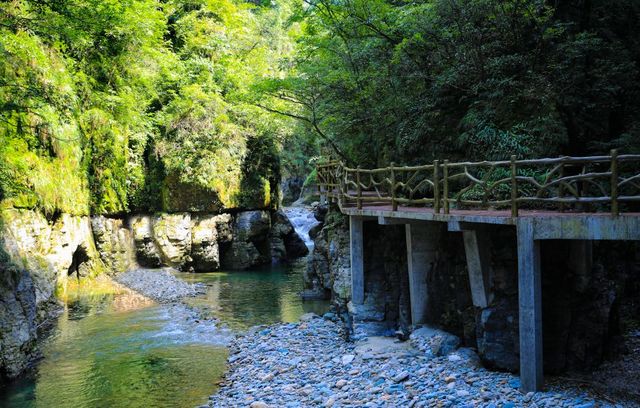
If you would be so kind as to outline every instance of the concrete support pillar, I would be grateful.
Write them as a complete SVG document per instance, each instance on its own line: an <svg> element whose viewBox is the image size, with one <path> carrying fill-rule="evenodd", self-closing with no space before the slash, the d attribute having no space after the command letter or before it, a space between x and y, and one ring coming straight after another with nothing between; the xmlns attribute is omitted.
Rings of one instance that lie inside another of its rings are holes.
<svg viewBox="0 0 640 408"><path fill-rule="evenodd" d="M363 218L356 216L350 216L350 248L351 270L351 286L352 300L353 304L364 304L364 249L363 226Z"/></svg>
<svg viewBox="0 0 640 408"><path fill-rule="evenodd" d="M407 254L409 282L412 323L414 325L422 324L426 322L428 302L428 282L429 276L437 260L437 252L438 244L442 236L442 224L435 222L421 222L423 223L406 224L406 232Z"/></svg>
<svg viewBox="0 0 640 408"><path fill-rule="evenodd" d="M523 392L537 391L541 390L543 385L543 357L542 328L542 313L541 306L542 298L540 256L540 242L534 239L534 225L531 219L519 218L517 225L518 269L519 318L520 370L521 387Z"/></svg>
<svg viewBox="0 0 640 408"><path fill-rule="evenodd" d="M483 228L468 230L463 231L463 237L472 298L472 302L475 307L486 308L491 301L491 268L490 237Z"/></svg>

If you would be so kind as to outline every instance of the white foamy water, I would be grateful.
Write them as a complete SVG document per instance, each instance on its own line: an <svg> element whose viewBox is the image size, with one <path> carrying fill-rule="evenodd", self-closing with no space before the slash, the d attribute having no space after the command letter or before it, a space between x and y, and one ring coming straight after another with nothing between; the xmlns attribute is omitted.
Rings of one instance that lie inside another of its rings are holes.
<svg viewBox="0 0 640 408"><path fill-rule="evenodd" d="M309 234L310 229L319 223L315 218L310 207L285 207L283 210L293 225L295 230L304 241L309 250L313 248L314 243Z"/></svg>

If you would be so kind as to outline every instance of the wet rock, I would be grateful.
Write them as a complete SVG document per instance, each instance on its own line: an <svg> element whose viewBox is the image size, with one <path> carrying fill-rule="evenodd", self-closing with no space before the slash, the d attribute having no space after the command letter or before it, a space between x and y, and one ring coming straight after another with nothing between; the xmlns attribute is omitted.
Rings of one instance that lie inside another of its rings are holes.
<svg viewBox="0 0 640 408"><path fill-rule="evenodd" d="M323 224L318 224L310 228L309 233L310 238L314 240L316 239L323 227Z"/></svg>
<svg viewBox="0 0 640 408"><path fill-rule="evenodd" d="M307 255L309 251L306 245L296 232L291 222L284 212L277 211L272 214L271 223L270 239L271 243L271 256L274 261L281 261L294 259Z"/></svg>
<svg viewBox="0 0 640 408"><path fill-rule="evenodd" d="M286 236L284 238L284 243L286 250L286 255L288 259L292 259L299 258L305 256L309 253L309 250L304 242L300 236L294 231Z"/></svg>
<svg viewBox="0 0 640 408"><path fill-rule="evenodd" d="M328 205L324 204L318 204L313 207L314 214L314 216L319 223L324 223L327 214L329 209Z"/></svg>

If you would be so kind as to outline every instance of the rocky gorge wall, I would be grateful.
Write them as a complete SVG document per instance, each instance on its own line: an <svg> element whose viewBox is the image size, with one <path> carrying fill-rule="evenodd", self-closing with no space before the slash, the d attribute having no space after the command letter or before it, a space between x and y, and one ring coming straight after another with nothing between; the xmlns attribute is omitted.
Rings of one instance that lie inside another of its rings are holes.
<svg viewBox="0 0 640 408"><path fill-rule="evenodd" d="M624 330L625 316L639 316L640 247L635 243L593 242L593 261L586 272L576 269L576 261L581 255L576 252L577 241L549 241L543 243L543 328L545 373L590 370L621 349L621 334ZM491 368L516 372L519 367L519 351L517 259L516 237L513 228L492 225L486 232L491 241L491 299L486 308L473 307L462 235L458 232L443 232L439 242L437 260L428 278L428 323L459 337L462 345L476 349L484 364ZM369 331L392 333L396 330L406 331L410 321L407 281L406 245L402 226L380 226L374 221L364 222L365 296L364 305L349 305L355 324ZM349 240L348 218L330 211L316 235L314 251L310 257L305 278L306 292L318 296L329 296L337 303L346 304L350 299Z"/></svg>
<svg viewBox="0 0 640 408"><path fill-rule="evenodd" d="M282 211L248 211L218 214L197 213L157 214L139 214L122 217L59 215L47 218L40 212L22 209L4 209L2 213L0 230L0 378L13 378L25 369L36 352L37 329L57 314L59 304L56 295L64 292L69 279L81 280L103 274L113 274L140 266L152 268L168 266L184 271L207 272L221 269L240 270L274 262L280 262L307 255L308 249Z"/></svg>

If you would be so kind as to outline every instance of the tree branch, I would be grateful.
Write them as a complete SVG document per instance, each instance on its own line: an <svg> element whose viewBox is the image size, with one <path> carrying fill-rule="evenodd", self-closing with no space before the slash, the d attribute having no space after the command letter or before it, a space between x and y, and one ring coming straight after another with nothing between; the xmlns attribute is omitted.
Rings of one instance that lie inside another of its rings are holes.
<svg viewBox="0 0 640 408"><path fill-rule="evenodd" d="M278 110L256 103L253 105L263 109L269 112L289 117L310 124L320 137L328 143L336 154L347 163L350 162L346 156L337 145L333 139L332 139L321 130L317 122L315 112L313 112L313 118L310 118L292 113Z"/></svg>

